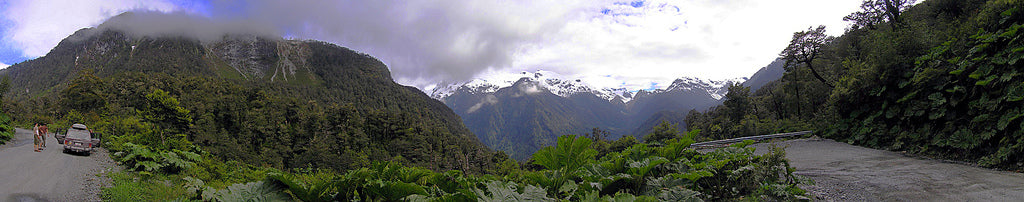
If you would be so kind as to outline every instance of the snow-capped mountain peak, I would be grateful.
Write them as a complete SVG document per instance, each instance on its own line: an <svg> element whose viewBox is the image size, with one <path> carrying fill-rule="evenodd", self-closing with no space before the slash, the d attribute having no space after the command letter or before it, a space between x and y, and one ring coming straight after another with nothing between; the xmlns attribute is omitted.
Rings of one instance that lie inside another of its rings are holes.
<svg viewBox="0 0 1024 202"><path fill-rule="evenodd" d="M460 89L465 89L472 93L491 93L495 92L502 87L497 84L481 79L474 79L468 82L448 83L444 83L440 84L433 88L429 94L431 98L441 100L446 97L450 96Z"/></svg>
<svg viewBox="0 0 1024 202"><path fill-rule="evenodd" d="M460 89L464 89L472 93L491 93L495 92L499 89L509 87L515 84L517 81L525 79L526 82L530 82L554 94L564 97L568 97L578 93L591 93L603 99L611 101L619 97L626 103L631 97L626 89L622 88L615 89L611 88L598 89L587 83L581 79L569 79L557 73L548 71L541 70L536 72L521 72L517 74L510 74L492 75L487 78L479 78L466 82L441 84L430 90L430 96L435 99L441 100L453 94Z"/></svg>
<svg viewBox="0 0 1024 202"><path fill-rule="evenodd" d="M464 82L441 84L430 90L430 96L435 99L442 100L460 90L465 90L472 94L483 93L492 93L504 88L510 87L520 80L533 84L540 89L544 89L558 96L567 97L580 93L591 93L603 99L611 101L618 99L624 103L628 102L641 93L624 88L597 88L581 79L571 79L554 72L541 70L534 72L527 72L493 75ZM643 94L651 93L655 94L682 90L686 91L697 90L707 92L712 98L721 100L728 91L728 85L742 83L748 79L745 77L722 80L714 80L691 77L682 77L677 79L666 88L643 92Z"/></svg>
<svg viewBox="0 0 1024 202"><path fill-rule="evenodd" d="M715 99L721 100L728 91L728 86L735 84L741 84L748 79L744 77L722 80L714 80L691 77L683 77L678 79L677 79L667 88L663 91L690 90L702 90L707 92Z"/></svg>

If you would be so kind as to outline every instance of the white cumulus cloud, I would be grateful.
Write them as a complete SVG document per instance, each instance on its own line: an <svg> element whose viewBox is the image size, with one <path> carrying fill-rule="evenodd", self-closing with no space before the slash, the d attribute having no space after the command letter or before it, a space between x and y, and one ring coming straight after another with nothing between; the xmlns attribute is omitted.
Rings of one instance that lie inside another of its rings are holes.
<svg viewBox="0 0 1024 202"><path fill-rule="evenodd" d="M64 38L80 29L95 26L110 17L131 10L155 10L169 12L173 10L175 6L169 3L157 1L116 0L48 0L44 1L28 0L11 0L7 2L7 7L0 16L9 21L11 26L1 40L20 50L24 57L32 58L39 57L46 54Z"/></svg>
<svg viewBox="0 0 1024 202"><path fill-rule="evenodd" d="M858 9L860 0L825 1L809 0L785 0L765 1L745 0L723 1L699 0L650 0L609 5L599 12L591 12L572 20L542 43L527 44L517 53L509 71L530 71L540 69L555 71L574 78L581 78L599 87L624 87L633 90L655 87L664 88L676 78L690 76L712 79L725 79L750 76L759 68L770 63L788 43L793 33L820 24L827 25L831 35L841 34L845 26L842 17Z"/></svg>
<svg viewBox="0 0 1024 202"><path fill-rule="evenodd" d="M462 82L494 72L512 72L546 70L585 80L596 87L626 88L632 90L666 86L676 78L687 76L711 79L723 79L749 76L762 66L769 64L788 43L793 32L824 23L832 35L841 34L846 25L841 18L859 9L860 0L655 0L633 1L597 0L384 0L290 1L258 0L248 1L224 0L183 8L164 1L104 0L56 0L50 1L10 0L0 16L10 22L2 41L19 49L26 57L33 58L45 54L61 40L78 29L95 26L110 17L129 10L182 11L217 18L226 18L275 27L288 38L313 39L339 44L381 59L388 66L397 82L424 88L444 82Z"/></svg>

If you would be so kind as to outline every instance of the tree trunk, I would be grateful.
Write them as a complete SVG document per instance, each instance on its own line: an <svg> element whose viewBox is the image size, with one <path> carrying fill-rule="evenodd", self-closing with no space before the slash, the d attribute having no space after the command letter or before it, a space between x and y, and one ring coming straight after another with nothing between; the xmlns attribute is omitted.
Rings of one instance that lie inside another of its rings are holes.
<svg viewBox="0 0 1024 202"><path fill-rule="evenodd" d="M811 62L806 62L807 67L809 68L814 76L823 83L831 88L835 88L833 87L835 86L825 80L816 70L812 67Z"/></svg>
<svg viewBox="0 0 1024 202"><path fill-rule="evenodd" d="M796 111L796 115L793 117L798 117L802 115L802 109L801 111L802 106L800 102L801 102L801 95L799 83L796 82L798 81L794 81L794 84L793 84L796 89Z"/></svg>
<svg viewBox="0 0 1024 202"><path fill-rule="evenodd" d="M885 0L883 4L885 13L884 14L888 16L890 21L889 22L890 26L894 31L897 30L900 25L900 11L901 13L900 6L905 3L903 0Z"/></svg>

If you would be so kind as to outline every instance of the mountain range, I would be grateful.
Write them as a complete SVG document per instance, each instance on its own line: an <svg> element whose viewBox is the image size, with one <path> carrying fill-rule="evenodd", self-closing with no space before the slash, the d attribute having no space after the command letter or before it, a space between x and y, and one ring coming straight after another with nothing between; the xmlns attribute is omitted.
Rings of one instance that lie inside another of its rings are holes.
<svg viewBox="0 0 1024 202"><path fill-rule="evenodd" d="M686 129L683 119L689 110L703 110L720 104L730 85L741 84L750 87L759 87L768 81L781 77L781 63L776 61L762 69L752 76L753 80L744 77L725 80L712 80L689 77L683 77L675 80L667 88L661 89L630 91L622 88L596 88L581 79L571 79L549 71L523 72L494 79L476 79L466 82L441 84L431 90L430 96L443 102L462 118L466 126L485 144L491 148L504 151L514 158L522 160L540 148L554 144L557 137L562 135L587 133L596 128L609 132L609 139L616 139L626 136L642 137L663 120L677 125L681 131Z"/></svg>

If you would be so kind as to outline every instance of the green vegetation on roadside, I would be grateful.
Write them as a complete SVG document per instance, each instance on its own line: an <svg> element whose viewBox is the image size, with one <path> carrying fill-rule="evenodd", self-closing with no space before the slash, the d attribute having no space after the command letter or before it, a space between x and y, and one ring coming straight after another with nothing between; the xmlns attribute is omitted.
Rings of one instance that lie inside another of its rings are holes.
<svg viewBox="0 0 1024 202"><path fill-rule="evenodd" d="M240 165L235 162L224 163L204 158L197 162L184 164L183 169L151 169L137 167L126 172L112 174L115 186L103 190L104 199L113 201L142 200L266 201L272 200L323 201L560 201L673 201L734 200L805 200L806 192L796 187L799 182L785 158L784 149L772 147L766 154L756 155L748 142L703 153L688 148L696 131L686 135L678 134L652 144L639 143L600 155L596 149L608 144L606 140L592 140L586 137L570 135L560 137L556 146L547 147L534 154L531 165L523 167L510 158L501 168L489 171L490 174L467 174L457 170L440 172L418 167L408 167L396 162L375 162L366 167L341 172L321 169L296 169L284 171ZM153 163L161 165L173 165L175 160L164 158L152 158ZM115 155L119 162L130 162L131 158L124 155ZM141 155L148 152L131 149L122 152ZM226 166L233 169L218 169Z"/></svg>
<svg viewBox="0 0 1024 202"><path fill-rule="evenodd" d="M8 116L5 112L7 111L4 102L4 95L9 91L10 85L10 81L8 77L4 76L5 77L0 77L0 145L2 145L7 141L14 137L14 129L11 117Z"/></svg>
<svg viewBox="0 0 1024 202"><path fill-rule="evenodd" d="M1024 56L1024 2L1017 0L928 0L912 6L913 1L888 1L866 0L865 5L894 4L893 9L880 10L874 6L864 6L865 10L846 17L856 25L838 37L824 36L822 28L796 32L788 50L780 55L788 61L784 77L752 93L738 86L731 87L725 105L705 112L691 112L686 119L689 127L725 137L745 136L807 129L824 132L824 136L849 143L975 163L987 167L1017 170L1024 168L1024 73L1021 60Z"/></svg>

